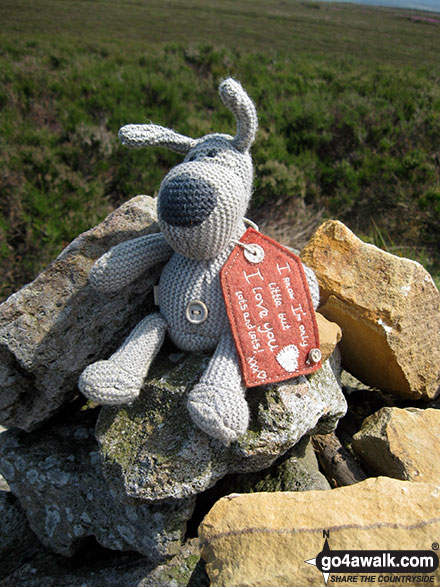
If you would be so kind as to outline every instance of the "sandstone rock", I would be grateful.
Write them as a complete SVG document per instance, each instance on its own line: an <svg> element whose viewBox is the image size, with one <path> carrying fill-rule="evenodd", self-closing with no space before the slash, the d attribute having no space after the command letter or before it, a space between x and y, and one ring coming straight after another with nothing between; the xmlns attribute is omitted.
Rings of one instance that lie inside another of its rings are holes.
<svg viewBox="0 0 440 587"><path fill-rule="evenodd" d="M0 491L0 580L22 564L25 559L30 557L36 550L37 546L36 536L30 529L24 512L20 506L17 499L9 492L4 491Z"/></svg>
<svg viewBox="0 0 440 587"><path fill-rule="evenodd" d="M321 290L323 306L319 310L325 317L341 326L343 335L340 345L344 367L366 384L388 390L407 398L434 398L440 391L440 295L431 277L420 264L385 252L370 244L365 244L339 221L327 221L317 231L301 254L302 260L315 270Z"/></svg>
<svg viewBox="0 0 440 587"><path fill-rule="evenodd" d="M324 547L323 528L330 534L328 542L330 549L389 550L430 550L435 537L440 533L438 510L440 503L440 488L430 484L416 484L388 478L375 478L349 486L322 492L317 491L231 495L218 501L205 518L199 529L201 547L211 585L282 586L324 585L324 580L317 568L305 562L316 557ZM434 573L435 580L440 579L440 569Z"/></svg>
<svg viewBox="0 0 440 587"><path fill-rule="evenodd" d="M440 483L440 465L438 457L438 447L440 447L440 411L436 409L418 409L412 408L404 409L385 407L367 418L364 422L361 429L353 438L352 447L357 456L374 475L384 475L404 480L425 482Z"/></svg>
<svg viewBox="0 0 440 587"><path fill-rule="evenodd" d="M108 216L100 225L81 235L70 244L51 265L32 282L8 298L0 307L0 420L4 425L30 430L45 421L76 393L77 379L86 365L113 352L133 326L146 312L149 304L147 296L156 278L154 271L120 292L106 296L96 292L87 284L88 273L95 259L116 243L156 230L154 200L147 196L137 196Z"/></svg>
<svg viewBox="0 0 440 587"><path fill-rule="evenodd" d="M320 348L322 356L322 361L327 360L333 353L338 343L341 340L342 334L341 328L337 324L326 319L321 313L317 312L316 316L319 333Z"/></svg>
<svg viewBox="0 0 440 587"><path fill-rule="evenodd" d="M103 478L100 469L98 447L94 438L95 410L81 410L72 420L28 434L12 428L1 435L0 456L0 469L7 480L13 494L17 496L26 514L32 529L44 545L65 556L70 556L83 545L88 537L94 536L99 544L109 549L137 551L156 564L177 552L183 539L187 521L192 515L194 504L192 499L163 502L159 505L121 503Z"/></svg>
<svg viewBox="0 0 440 587"><path fill-rule="evenodd" d="M227 473L257 471L268 467L306 435L319 432L325 433L334 429L339 418L345 413L346 403L329 361L307 380L303 378L266 387L252 388L247 394L251 415L249 430L243 438L227 447L199 430L192 422L186 408L186 396L206 367L210 357L180 354L168 356L162 353L155 363L138 399L128 407L105 407L100 411L96 432L101 452L103 473L111 486L119 495L146 500L179 499L197 494L212 486Z"/></svg>
<svg viewBox="0 0 440 587"><path fill-rule="evenodd" d="M136 553L115 553L91 546L70 560L41 548L32 558L2 580L2 587L15 587L19 586L34 587L99 587L107 586L128 587L184 587L189 586L208 587L209 583L199 551L197 538L186 542L172 559L156 567Z"/></svg>

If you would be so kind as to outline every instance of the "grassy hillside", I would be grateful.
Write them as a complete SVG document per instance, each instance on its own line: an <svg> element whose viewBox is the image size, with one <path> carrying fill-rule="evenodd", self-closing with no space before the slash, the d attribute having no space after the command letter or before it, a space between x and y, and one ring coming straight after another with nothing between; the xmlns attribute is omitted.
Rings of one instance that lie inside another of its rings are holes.
<svg viewBox="0 0 440 587"><path fill-rule="evenodd" d="M395 252L418 258L437 274L440 237L440 44L440 17L413 12L305 2L230 1L52 0L0 0L0 151L0 295L5 296L30 279L77 234L97 222L114 207L137 193L155 193L166 170L180 158L162 149L128 150L117 144L117 129L125 123L153 121L194 136L213 131L234 133L234 122L217 97L217 85L222 76L233 75L240 79L257 104L261 125L253 152L256 166L254 214L269 231L286 240L286 224L297 246L324 216L338 217L368 239Z"/></svg>
<svg viewBox="0 0 440 587"><path fill-rule="evenodd" d="M15 34L37 40L56 39L92 45L103 42L122 48L124 52L143 51L171 41L185 45L201 43L247 51L275 52L284 51L297 57L322 57L329 59L349 56L367 61L418 66L422 63L434 66L438 63L438 26L430 24L423 16L435 19L435 14L421 15L413 11L319 3L314 1L282 0L277 1L257 0L5 0L0 1L0 20L4 24L2 34L9 38Z"/></svg>

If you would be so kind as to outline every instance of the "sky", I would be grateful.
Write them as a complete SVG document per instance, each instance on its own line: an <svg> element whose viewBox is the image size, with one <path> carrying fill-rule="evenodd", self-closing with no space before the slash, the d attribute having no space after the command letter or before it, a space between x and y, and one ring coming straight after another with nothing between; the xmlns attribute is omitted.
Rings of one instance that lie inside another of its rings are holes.
<svg viewBox="0 0 440 587"><path fill-rule="evenodd" d="M350 2L358 4L362 4L378 6L384 6L398 8L414 9L438 12L440 13L440 0L336 0L340 2ZM331 0L321 0L324 1L333 1Z"/></svg>

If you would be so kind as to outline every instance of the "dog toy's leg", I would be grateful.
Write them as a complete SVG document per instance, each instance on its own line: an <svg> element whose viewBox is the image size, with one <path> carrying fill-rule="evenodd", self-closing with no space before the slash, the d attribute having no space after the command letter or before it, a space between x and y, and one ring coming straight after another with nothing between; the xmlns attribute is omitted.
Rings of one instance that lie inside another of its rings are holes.
<svg viewBox="0 0 440 587"><path fill-rule="evenodd" d="M113 405L128 403L132 401L138 396L139 392L152 361L162 345L167 326L165 321L159 312L145 317L133 330L118 350L107 360L99 361L88 366L83 372L79 380L79 388L86 397L100 404Z"/></svg>
<svg viewBox="0 0 440 587"><path fill-rule="evenodd" d="M189 394L188 401L188 409L195 424L209 435L219 439L228 444L246 432L249 420L249 410L245 397L245 393L234 343L230 332L222 336L207 369L202 376L200 381Z"/></svg>

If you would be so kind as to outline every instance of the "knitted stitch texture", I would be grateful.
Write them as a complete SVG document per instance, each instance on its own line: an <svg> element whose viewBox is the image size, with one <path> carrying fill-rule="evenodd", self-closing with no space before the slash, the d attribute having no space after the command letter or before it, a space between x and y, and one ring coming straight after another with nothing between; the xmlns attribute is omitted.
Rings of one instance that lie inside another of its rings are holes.
<svg viewBox="0 0 440 587"><path fill-rule="evenodd" d="M114 291L124 287L157 263L167 261L159 281L159 312L148 316L137 325L118 351L105 361L99 361L86 368L79 380L80 390L88 397L101 404L115 404L131 402L137 397L147 372L167 333L180 349L190 351L214 351L208 367L188 397L188 410L195 424L208 434L227 444L239 438L248 429L249 413L237 355L230 329L220 284L219 273L237 241L245 231L243 220L252 192L253 168L249 150L254 140L257 128L257 116L254 105L240 84L230 78L220 84L219 92L224 105L234 114L237 125L236 135L211 134L198 139L193 139L157 125L126 125L118 131L122 143L131 147L162 146L185 155L184 161L171 169L162 181L158 196L158 217L161 233L138 238L116 246L95 263L90 275L91 285L104 292ZM306 273L315 307L320 299L317 281L312 271L307 268Z"/></svg>
<svg viewBox="0 0 440 587"><path fill-rule="evenodd" d="M90 399L100 404L115 405L132 402L138 395L144 379L155 356L162 345L165 335L167 326L165 321L159 312L146 317L137 325L117 351L108 360L100 361L88 366L83 372L79 380L79 386L82 392Z"/></svg>
<svg viewBox="0 0 440 587"><path fill-rule="evenodd" d="M226 331L221 337L211 362L201 378L200 383L195 386L188 396L188 409L194 422L209 435L222 439L225 443L229 443L246 432L249 421L249 412L245 397L245 389L243 385L234 343L230 332Z"/></svg>
<svg viewBox="0 0 440 587"><path fill-rule="evenodd" d="M131 283L147 269L158 263L166 261L171 257L173 250L161 234L146 235L121 243L113 247L95 263L89 275L89 281L94 288L103 292L117 291Z"/></svg>

